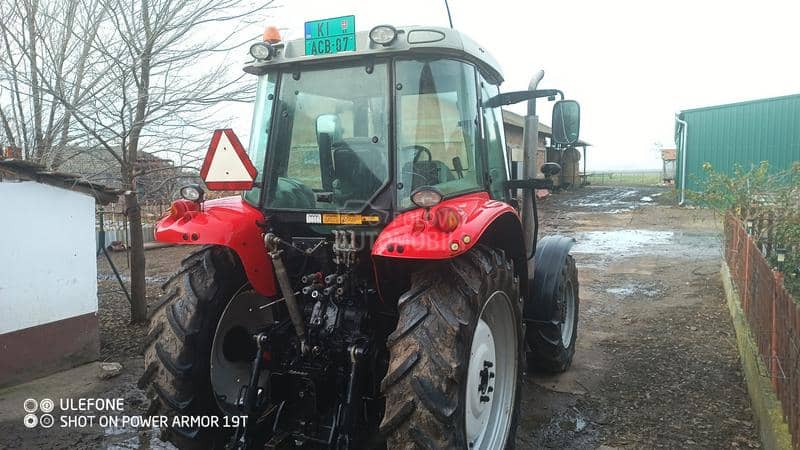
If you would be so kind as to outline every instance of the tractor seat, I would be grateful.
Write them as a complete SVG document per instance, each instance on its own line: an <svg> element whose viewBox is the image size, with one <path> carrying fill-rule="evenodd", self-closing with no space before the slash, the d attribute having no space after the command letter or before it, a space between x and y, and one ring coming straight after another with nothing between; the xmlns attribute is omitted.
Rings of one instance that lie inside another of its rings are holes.
<svg viewBox="0 0 800 450"><path fill-rule="evenodd" d="M334 190L334 198L336 203L342 206L349 202L367 202L378 189L382 183L365 164L361 157L351 148L343 143L335 143L333 149L334 177L335 181Z"/></svg>

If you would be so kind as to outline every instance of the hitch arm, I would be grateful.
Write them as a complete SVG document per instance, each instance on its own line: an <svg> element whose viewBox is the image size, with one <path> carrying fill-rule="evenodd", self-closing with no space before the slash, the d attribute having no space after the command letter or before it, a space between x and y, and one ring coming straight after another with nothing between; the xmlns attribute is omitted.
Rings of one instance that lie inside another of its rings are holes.
<svg viewBox="0 0 800 450"><path fill-rule="evenodd" d="M238 426L236 431L234 449L246 449L248 446L247 438L248 424L254 422L258 396L258 384L263 361L264 346L269 339L263 332L253 336L257 346L256 353L253 360L251 373L243 402L244 410L247 417L247 422Z"/></svg>
<svg viewBox="0 0 800 450"><path fill-rule="evenodd" d="M272 260L274 272L281 291L284 296L285 302L294 328L301 345L301 353L306 354L308 350L305 325L303 315L297 299L294 294L285 266L281 258L282 251L280 250L281 240L274 233L267 233L264 238L265 245Z"/></svg>

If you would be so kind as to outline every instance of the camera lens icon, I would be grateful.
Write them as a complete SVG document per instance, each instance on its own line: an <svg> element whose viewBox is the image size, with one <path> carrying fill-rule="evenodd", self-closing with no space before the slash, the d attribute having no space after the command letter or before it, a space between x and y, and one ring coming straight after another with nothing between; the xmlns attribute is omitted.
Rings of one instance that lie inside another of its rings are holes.
<svg viewBox="0 0 800 450"><path fill-rule="evenodd" d="M31 398L24 400L23 407L26 413L32 413L36 411L38 408L38 404L37 400Z"/></svg>
<svg viewBox="0 0 800 450"><path fill-rule="evenodd" d="M54 417L50 414L44 414L39 418L39 422L42 427L45 428L51 428L54 424Z"/></svg>
<svg viewBox="0 0 800 450"><path fill-rule="evenodd" d="M42 413L49 413L53 411L55 406L53 400L52 400L48 398L43 398L39 403L39 407Z"/></svg>
<svg viewBox="0 0 800 450"><path fill-rule="evenodd" d="M38 419L36 415L34 414L28 414L24 416L23 422L26 428L35 428L38 423Z"/></svg>

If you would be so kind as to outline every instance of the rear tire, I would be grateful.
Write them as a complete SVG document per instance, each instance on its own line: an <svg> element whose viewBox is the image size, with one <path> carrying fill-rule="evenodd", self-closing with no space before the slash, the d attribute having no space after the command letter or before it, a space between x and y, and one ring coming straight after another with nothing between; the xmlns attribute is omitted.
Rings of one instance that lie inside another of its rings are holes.
<svg viewBox="0 0 800 450"><path fill-rule="evenodd" d="M448 262L439 263L412 275L411 288L401 296L398 302L399 318L396 330L389 336L387 344L392 359L381 387L386 399L386 409L380 430L387 440L387 449L513 449L519 409L522 356L521 308L518 278L514 275L513 262L501 251L478 246L468 253ZM492 377L496 392L483 383L472 393L479 371L472 368L475 359L483 359L488 353L480 353L484 348L491 348L491 355L486 358L495 360L494 372L481 373L481 379ZM479 434L474 433L475 425L468 425L469 417L475 423L475 411L485 411L489 418L476 428L486 430ZM474 397L482 390L493 398L476 406ZM494 338L485 339L487 327L491 328ZM494 410L506 412L496 416Z"/></svg>
<svg viewBox="0 0 800 450"><path fill-rule="evenodd" d="M567 255L562 268L556 288L556 295L549 298L551 305L544 309L551 311L554 316L549 319L557 323L549 324L531 324L526 327L526 339L530 349L528 356L528 366L533 370L554 373L565 372L571 365L575 351L577 335L579 308L579 288L576 265L572 255ZM567 321L572 319L572 326L566 330L569 325Z"/></svg>
<svg viewBox="0 0 800 450"><path fill-rule="evenodd" d="M233 251L225 247L207 246L187 256L181 263L181 269L162 286L164 292L158 304L152 311L148 335L143 344L145 370L137 385L146 390L152 402L148 413L168 416L171 423L173 416L220 416L210 384L210 355L216 327L223 310L235 293L246 281L240 261ZM226 435L222 429L169 427L161 437L182 449L217 448L225 445Z"/></svg>

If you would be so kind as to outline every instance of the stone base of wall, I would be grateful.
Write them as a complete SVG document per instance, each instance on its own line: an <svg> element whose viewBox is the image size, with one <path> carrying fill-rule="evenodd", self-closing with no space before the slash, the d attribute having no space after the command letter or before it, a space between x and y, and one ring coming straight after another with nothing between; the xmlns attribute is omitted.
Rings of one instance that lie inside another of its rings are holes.
<svg viewBox="0 0 800 450"><path fill-rule="evenodd" d="M723 284L737 339L737 345L751 403L759 430L760 439L765 449L792 449L792 440L787 423L783 420L782 407L773 389L769 378L761 375L769 372L759 356L758 348L742 309L739 296L733 284L727 264L723 260L721 271Z"/></svg>
<svg viewBox="0 0 800 450"><path fill-rule="evenodd" d="M3 334L0 334L0 387L27 381L98 359L100 346L98 320L96 313L91 313Z"/></svg>

